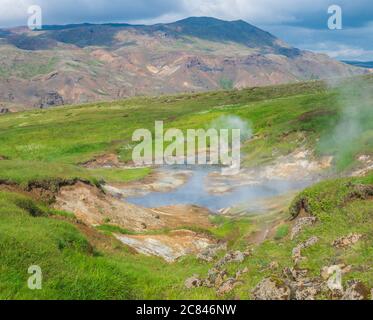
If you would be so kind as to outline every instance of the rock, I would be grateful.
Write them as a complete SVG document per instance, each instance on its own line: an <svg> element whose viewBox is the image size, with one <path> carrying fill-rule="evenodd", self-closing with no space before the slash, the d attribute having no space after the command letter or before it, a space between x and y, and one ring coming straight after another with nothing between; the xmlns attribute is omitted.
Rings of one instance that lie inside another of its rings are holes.
<svg viewBox="0 0 373 320"><path fill-rule="evenodd" d="M230 292L237 286L240 284L242 284L243 283L238 281L234 278L229 278L218 288L217 293L218 295L222 295L226 294Z"/></svg>
<svg viewBox="0 0 373 320"><path fill-rule="evenodd" d="M367 300L369 295L369 291L368 289L362 282L358 281L349 281L348 284L347 288L341 299L342 300Z"/></svg>
<svg viewBox="0 0 373 320"><path fill-rule="evenodd" d="M269 264L269 269L273 271L278 269L279 267L279 263L276 261L274 261Z"/></svg>
<svg viewBox="0 0 373 320"><path fill-rule="evenodd" d="M211 245L204 250L200 252L197 256L198 259L207 262L211 262L216 258L218 251L223 250L226 248L226 245Z"/></svg>
<svg viewBox="0 0 373 320"><path fill-rule="evenodd" d="M321 280L317 278L311 279L308 276L308 270L304 269L290 268L286 268L282 271L287 279L288 280L284 282L290 287L292 293L291 298L297 300L315 300L318 294L322 292L325 286Z"/></svg>
<svg viewBox="0 0 373 320"><path fill-rule="evenodd" d="M242 263L245 260L246 254L241 252L242 251L237 251L233 252L230 252L226 254L223 258L219 260L215 266L215 268L219 268L218 269L225 265L225 264L234 262L238 263Z"/></svg>
<svg viewBox="0 0 373 320"><path fill-rule="evenodd" d="M50 107L55 106L63 105L64 103L64 101L62 97L58 92L52 91L53 92L49 92L42 96L38 105L41 109Z"/></svg>
<svg viewBox="0 0 373 320"><path fill-rule="evenodd" d="M248 249L243 253L245 257L249 257L253 255L253 249Z"/></svg>
<svg viewBox="0 0 373 320"><path fill-rule="evenodd" d="M302 250L310 247L316 244L319 240L319 238L315 236L311 237L311 238L295 247L292 252L292 257L295 263L296 265L304 259L304 257L302 257L301 252Z"/></svg>
<svg viewBox="0 0 373 320"><path fill-rule="evenodd" d="M352 192L348 195L348 198L352 200L355 199L367 199L373 196L373 186L372 184L368 185L358 184L359 185L355 185Z"/></svg>
<svg viewBox="0 0 373 320"><path fill-rule="evenodd" d="M314 282L310 282L310 283L298 285L294 290L295 297L294 295L295 300L316 300L318 294L320 294L322 290L322 286L320 283Z"/></svg>
<svg viewBox="0 0 373 320"><path fill-rule="evenodd" d="M292 229L291 234L291 240L292 240L299 234L303 231L303 229L316 223L317 220L316 217L306 217L302 218L299 218Z"/></svg>
<svg viewBox="0 0 373 320"><path fill-rule="evenodd" d="M237 271L235 277L237 280L241 278L242 276L243 275L249 272L249 270L246 266L244 269Z"/></svg>
<svg viewBox="0 0 373 320"><path fill-rule="evenodd" d="M192 277L188 278L185 282L185 287L188 289L197 288L202 286L202 282L199 278L199 275L193 275Z"/></svg>
<svg viewBox="0 0 373 320"><path fill-rule="evenodd" d="M226 270L223 270L221 271L214 268L208 271L207 280L211 285L213 287L221 285L221 284L224 280L227 274Z"/></svg>
<svg viewBox="0 0 373 320"><path fill-rule="evenodd" d="M337 248L347 248L357 243L363 236L360 234L350 234L350 235L343 237L340 238L336 240L332 243L333 246Z"/></svg>
<svg viewBox="0 0 373 320"><path fill-rule="evenodd" d="M223 270L224 271L221 271L217 274L214 282L214 286L217 288L218 288L223 284L225 280L228 275L227 271Z"/></svg>
<svg viewBox="0 0 373 320"><path fill-rule="evenodd" d="M215 268L213 268L208 271L208 275L206 279L203 282L203 286L210 288L217 287L215 288L219 288L224 282L228 274L226 270L219 270Z"/></svg>
<svg viewBox="0 0 373 320"><path fill-rule="evenodd" d="M285 284L279 281L268 278L258 284L256 288L252 291L252 295L254 300L290 300L291 296L291 291L289 287Z"/></svg>
<svg viewBox="0 0 373 320"><path fill-rule="evenodd" d="M306 279L308 272L308 270L304 269L292 268L286 267L288 268L284 268L283 272L284 276L290 280L291 281L303 281Z"/></svg>

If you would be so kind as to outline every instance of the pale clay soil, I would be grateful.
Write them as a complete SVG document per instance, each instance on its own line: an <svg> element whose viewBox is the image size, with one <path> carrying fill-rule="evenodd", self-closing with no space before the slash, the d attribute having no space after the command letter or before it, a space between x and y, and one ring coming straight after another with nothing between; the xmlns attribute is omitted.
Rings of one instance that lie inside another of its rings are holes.
<svg viewBox="0 0 373 320"><path fill-rule="evenodd" d="M149 234L130 235L116 234L115 237L123 243L143 254L159 256L169 262L173 262L182 256L190 254L197 254L210 245L215 244L213 240L204 235L188 230L182 230L186 226L207 228L212 227L209 217L211 213L206 209L195 206L182 205L163 208L144 208L127 203L123 199L124 197L144 195L150 192L169 192L185 184L192 173L187 170L173 170L167 171L158 170L141 181L120 184L104 185L105 193L95 187L82 183L62 188L56 198L55 208L75 213L77 218L88 225L95 226L106 224L116 225L130 231L143 232L167 228L176 230L155 235ZM217 194L227 192L239 186L258 183L263 180L276 179L284 180L297 179L306 179L319 180L332 163L332 157L327 157L317 160L312 157L311 152L304 150L298 150L290 155L278 158L273 164L265 166L259 169L242 169L238 176L222 176L216 173L210 174L208 178L208 191ZM263 201L264 206L272 216L277 211L281 213L290 199L290 195L284 195ZM123 167L115 156L110 155L86 164L89 168L102 167ZM273 219L273 225L266 225L264 229L255 233L251 237L253 241L263 241L272 234L273 227L281 222L283 215L279 214L280 219ZM362 156L358 159L364 164L364 170L373 165L373 159L369 156ZM220 212L220 214L240 214L244 208L227 208L226 212ZM355 175L361 173L367 171L356 171Z"/></svg>

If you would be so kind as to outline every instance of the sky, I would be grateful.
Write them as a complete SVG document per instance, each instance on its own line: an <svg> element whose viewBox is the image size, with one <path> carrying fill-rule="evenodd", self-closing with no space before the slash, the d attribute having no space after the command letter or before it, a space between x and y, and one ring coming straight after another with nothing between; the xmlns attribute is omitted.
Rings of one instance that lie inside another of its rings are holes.
<svg viewBox="0 0 373 320"><path fill-rule="evenodd" d="M373 61L373 0L0 0L0 27L6 27L26 25L28 18L28 8L32 5L39 5L42 10L43 24L49 24L121 22L148 24L171 22L191 16L208 16L228 20L236 20L241 19L272 33L276 36L299 48L325 53L336 59ZM339 5L342 9L342 30L330 30L327 25L329 17L328 10L329 5Z"/></svg>

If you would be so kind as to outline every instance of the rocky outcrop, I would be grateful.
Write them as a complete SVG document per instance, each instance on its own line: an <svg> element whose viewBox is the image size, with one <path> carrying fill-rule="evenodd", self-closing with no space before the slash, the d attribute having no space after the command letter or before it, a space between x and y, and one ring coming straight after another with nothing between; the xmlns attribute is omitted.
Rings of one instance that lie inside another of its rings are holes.
<svg viewBox="0 0 373 320"><path fill-rule="evenodd" d="M197 288L201 286L202 285L202 281L199 279L199 275L193 275L193 276L187 279L186 279L185 283L185 287L188 289Z"/></svg>
<svg viewBox="0 0 373 320"><path fill-rule="evenodd" d="M295 237L301 233L305 228L313 225L316 223L317 219L316 217L302 217L297 220L294 225L291 232L291 240L295 239Z"/></svg>
<svg viewBox="0 0 373 320"><path fill-rule="evenodd" d="M57 92L53 91L54 92L49 92L44 95L40 98L40 101L38 107L42 109L55 106L63 105L64 103L63 97Z"/></svg>
<svg viewBox="0 0 373 320"><path fill-rule="evenodd" d="M309 248L310 247L316 244L319 240L319 238L315 236L312 237L303 243L301 243L294 248L292 252L292 256L293 260L296 265L304 259L301 254L303 249Z"/></svg>
<svg viewBox="0 0 373 320"><path fill-rule="evenodd" d="M225 265L229 263L235 262L236 263L242 263L245 259L247 257L251 255L252 253L253 252L249 250L245 252L237 251L227 253L226 255L215 264L215 268L219 268L218 269Z"/></svg>
<svg viewBox="0 0 373 320"><path fill-rule="evenodd" d="M212 269L209 270L206 278L202 279L195 275L190 278L186 280L185 285L188 289L202 286L208 288L215 288L217 295L224 295L229 293L235 288L243 283L241 278L245 274L249 272L248 267L237 271L233 276L229 276L227 269L223 268L226 264L233 263L242 263L249 254L251 254L251 250L244 253L240 251L236 251L227 253L223 258L218 261Z"/></svg>
<svg viewBox="0 0 373 320"><path fill-rule="evenodd" d="M217 294L219 295L223 295L227 294L233 290L236 287L244 283L240 282L242 281L237 281L237 279L235 278L228 278L217 290Z"/></svg>
<svg viewBox="0 0 373 320"><path fill-rule="evenodd" d="M367 300L370 293L368 289L362 282L353 280L353 281L348 282L347 287L347 288L341 299L342 300Z"/></svg>
<svg viewBox="0 0 373 320"><path fill-rule="evenodd" d="M281 281L269 278L268 278L260 282L257 286L252 292L252 298L255 300L290 300L291 296L291 290L286 284Z"/></svg>
<svg viewBox="0 0 373 320"><path fill-rule="evenodd" d="M360 241L360 240L363 236L360 234L359 234L354 233L347 236L342 237L334 241L332 244L335 248L343 249L346 248L353 246L355 244Z"/></svg>
<svg viewBox="0 0 373 320"><path fill-rule="evenodd" d="M216 245L212 245L207 248L198 254L197 257L200 260L206 262L212 262L216 257L219 251L226 250L227 248L226 244L218 244Z"/></svg>
<svg viewBox="0 0 373 320"><path fill-rule="evenodd" d="M319 278L310 278L308 275L308 270L304 269L292 268L286 268L282 271L285 277L285 282L291 290L291 298L294 300L316 300L318 294L326 290L325 283Z"/></svg>
<svg viewBox="0 0 373 320"><path fill-rule="evenodd" d="M353 185L353 191L348 194L347 199L347 200L362 199L367 199L371 197L373 197L373 185L371 184L369 185L359 184L357 185Z"/></svg>
<svg viewBox="0 0 373 320"><path fill-rule="evenodd" d="M290 212L290 213L294 219L298 217L302 212L304 212L310 215L311 215L311 210L308 201L309 200L305 197L299 197L301 198L296 198L293 202L289 210Z"/></svg>
<svg viewBox="0 0 373 320"><path fill-rule="evenodd" d="M213 288L215 289L218 295L224 295L229 293L235 288L243 283L239 278L249 270L245 269L238 271L234 277L229 277L227 270L220 270L213 268L208 271L208 275L205 279L201 279L198 275L194 275L185 281L185 287L188 289L196 288L200 287Z"/></svg>

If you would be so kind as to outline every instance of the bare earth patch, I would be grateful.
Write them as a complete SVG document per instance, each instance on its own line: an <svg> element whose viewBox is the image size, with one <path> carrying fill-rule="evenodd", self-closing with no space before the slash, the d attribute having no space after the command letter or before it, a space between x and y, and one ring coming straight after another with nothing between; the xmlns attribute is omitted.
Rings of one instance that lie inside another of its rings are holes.
<svg viewBox="0 0 373 320"><path fill-rule="evenodd" d="M133 248L138 252L147 255L151 255L158 256L164 259L168 262L174 262L179 258L186 255L197 254L214 243L212 240L204 236L199 235L193 231L185 230L179 230L168 233L170 234L154 235L116 235L116 238L126 245L127 245Z"/></svg>
<svg viewBox="0 0 373 320"><path fill-rule="evenodd" d="M74 213L77 218L87 224L95 226L107 223L113 224L129 230L138 231L153 230L165 228L173 228L189 226L202 226L206 227L210 226L209 217L210 212L206 209L201 208L194 206L178 206L156 209L150 209L144 208L127 203L103 192L94 186L79 182L71 186L62 187L56 196L56 200L54 206L56 209Z"/></svg>
<svg viewBox="0 0 373 320"><path fill-rule="evenodd" d="M132 205L119 200L109 195L105 194L95 187L80 182L74 185L62 188L56 197L56 201L54 205L56 209L73 212L78 219L90 225L100 225L106 223L115 224L122 227L137 231L149 229L161 228L167 226L149 210Z"/></svg>
<svg viewBox="0 0 373 320"><path fill-rule="evenodd" d="M92 169L105 168L119 168L123 166L123 162L122 164L116 154L106 154L97 157L82 164L82 166L88 168Z"/></svg>

